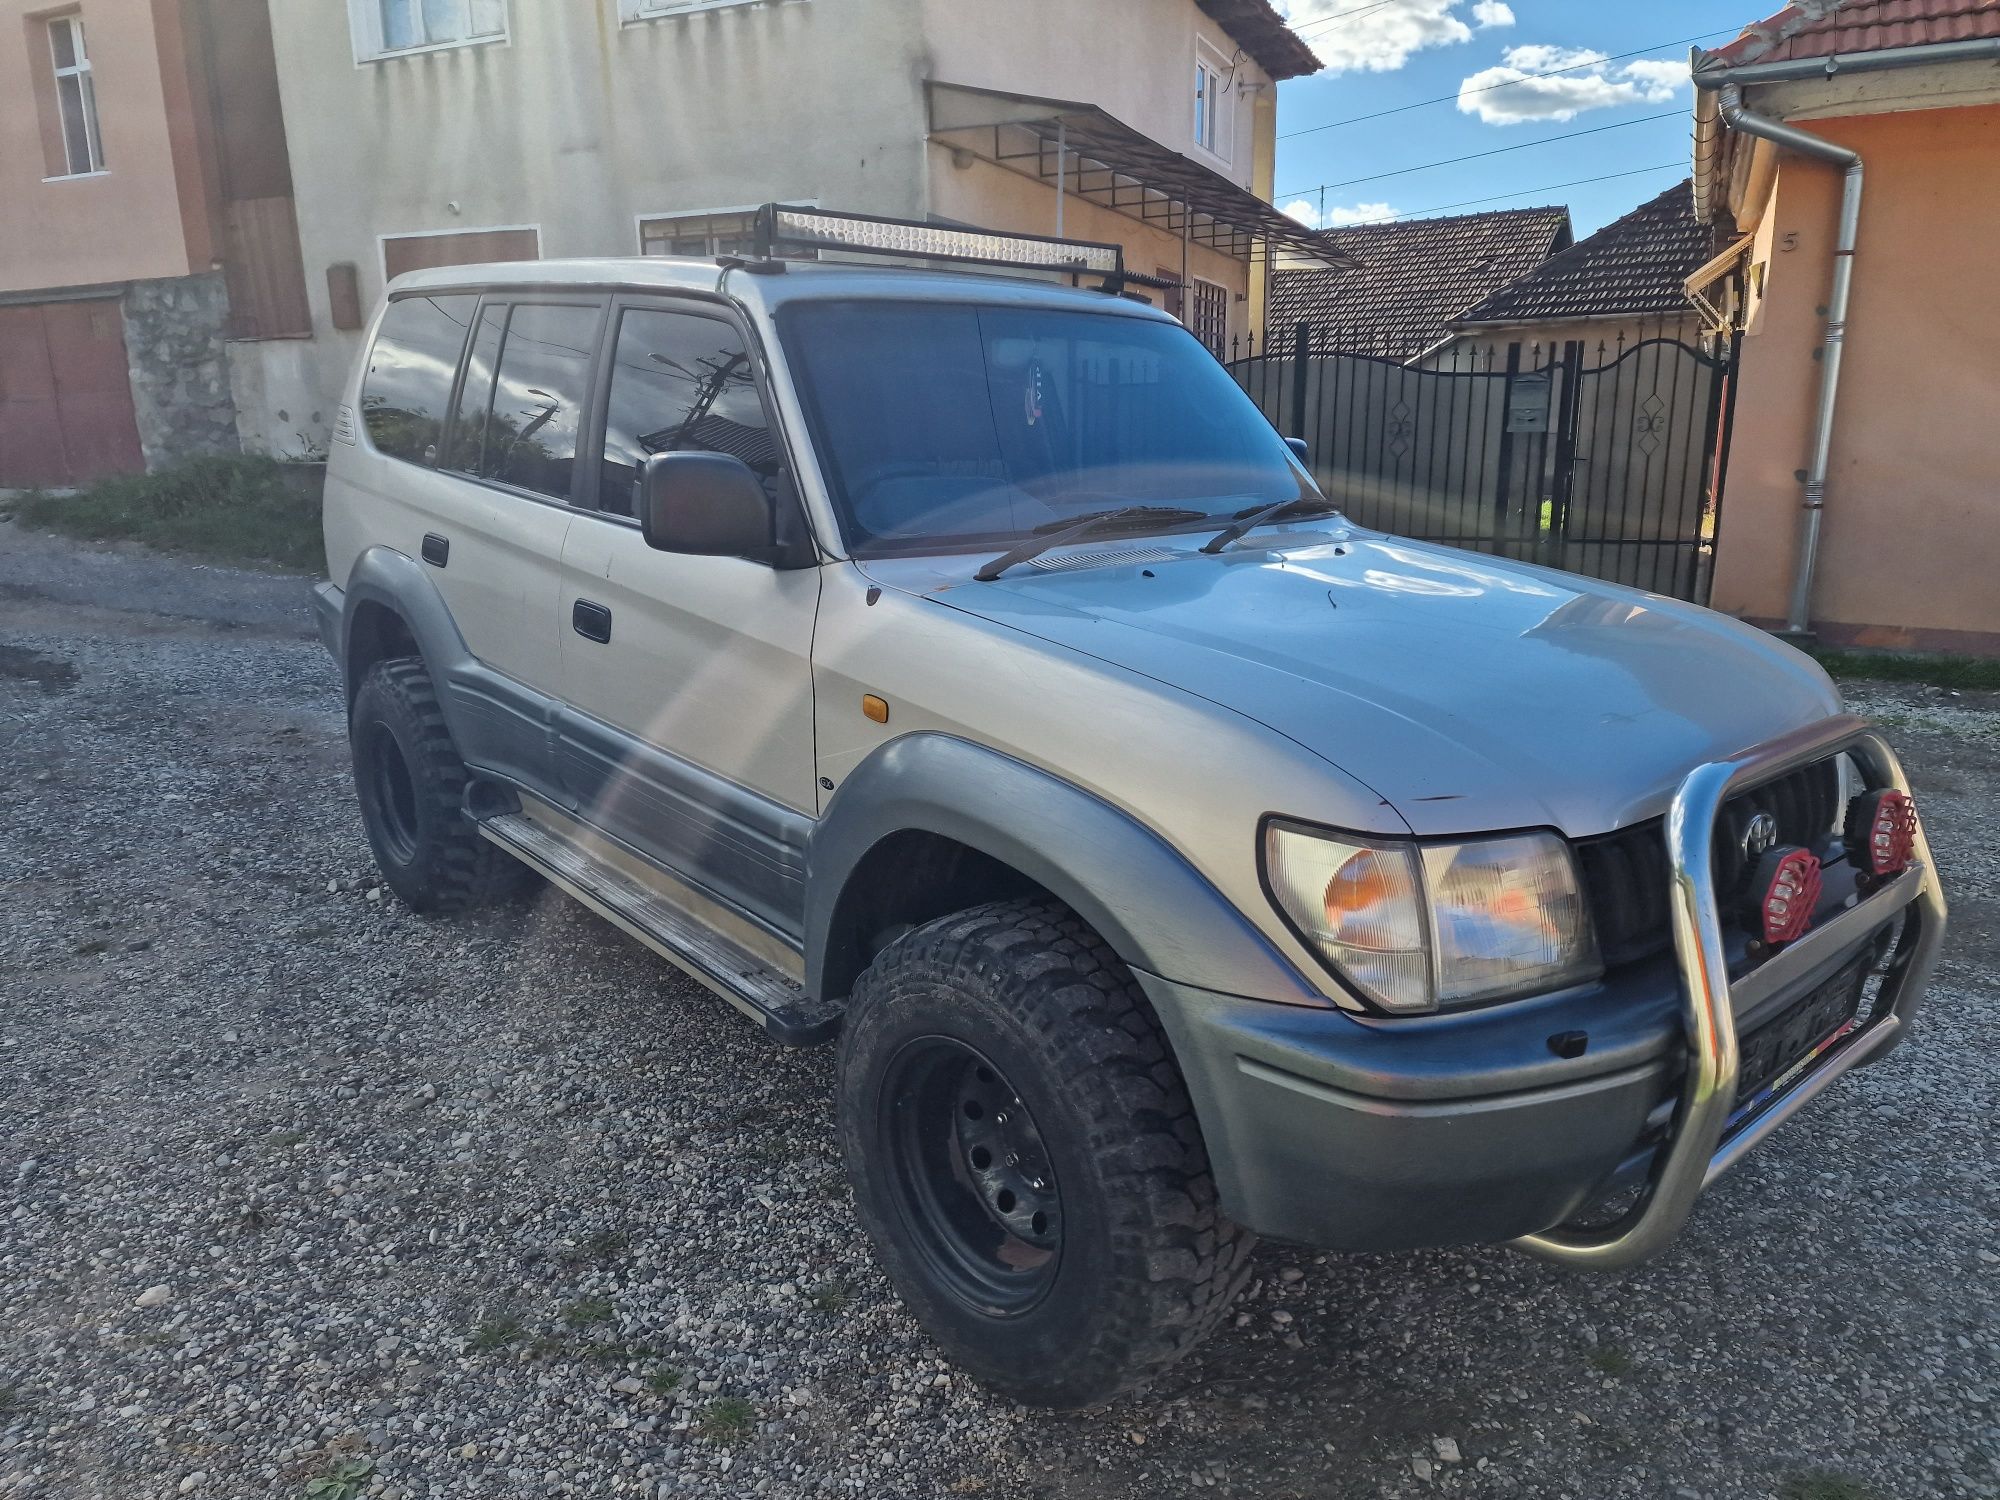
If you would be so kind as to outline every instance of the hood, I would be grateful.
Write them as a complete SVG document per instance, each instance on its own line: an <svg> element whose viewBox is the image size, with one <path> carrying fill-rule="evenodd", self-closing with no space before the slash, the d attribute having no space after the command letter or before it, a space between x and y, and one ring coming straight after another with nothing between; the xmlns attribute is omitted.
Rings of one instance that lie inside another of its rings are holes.
<svg viewBox="0 0 2000 1500"><path fill-rule="evenodd" d="M1551 825L1575 837L1604 832L1660 813L1686 771L1838 711L1838 695L1812 660L1755 629L1699 607L1503 559L1339 528L1280 534L1212 558L1196 551L1199 535L1094 545L1084 567L1057 553L984 584L969 577L982 558L872 561L863 566L876 581L1070 648L1243 714L1312 751L1385 798L1419 835Z"/></svg>

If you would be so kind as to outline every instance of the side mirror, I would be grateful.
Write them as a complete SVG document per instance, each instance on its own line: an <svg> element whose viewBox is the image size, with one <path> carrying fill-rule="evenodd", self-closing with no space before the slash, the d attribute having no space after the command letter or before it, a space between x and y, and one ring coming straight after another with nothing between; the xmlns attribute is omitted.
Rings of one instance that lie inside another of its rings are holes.
<svg viewBox="0 0 2000 1500"><path fill-rule="evenodd" d="M1306 439L1299 437L1289 437L1284 439L1287 446L1302 465L1310 469L1311 465L1310 447Z"/></svg>
<svg viewBox="0 0 2000 1500"><path fill-rule="evenodd" d="M645 542L654 549L684 554L739 557L769 562L777 550L775 509L761 482L747 464L735 456L714 452L670 452L649 456L644 466L641 484L640 521Z"/></svg>

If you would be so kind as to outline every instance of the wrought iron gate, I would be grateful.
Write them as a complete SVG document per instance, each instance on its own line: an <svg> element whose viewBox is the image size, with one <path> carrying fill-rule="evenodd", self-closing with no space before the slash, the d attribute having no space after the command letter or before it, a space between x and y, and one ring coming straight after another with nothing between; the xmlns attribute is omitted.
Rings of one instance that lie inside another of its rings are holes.
<svg viewBox="0 0 2000 1500"><path fill-rule="evenodd" d="M1281 432L1307 439L1316 480L1362 526L1533 561L1700 602L1709 594L1733 406L1736 342L1706 348L1664 336L1596 343L1458 345L1423 363L1318 349L1301 323L1286 348L1248 349L1226 366Z"/></svg>

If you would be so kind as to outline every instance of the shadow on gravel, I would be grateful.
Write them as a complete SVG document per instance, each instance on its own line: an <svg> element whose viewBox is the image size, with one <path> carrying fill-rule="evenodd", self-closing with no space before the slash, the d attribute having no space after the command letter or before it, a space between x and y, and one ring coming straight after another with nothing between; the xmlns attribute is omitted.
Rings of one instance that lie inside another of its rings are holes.
<svg viewBox="0 0 2000 1500"><path fill-rule="evenodd" d="M50 695L66 692L77 683L79 675L76 668L68 662L42 653L0 643L0 677L29 681L37 685L43 694Z"/></svg>

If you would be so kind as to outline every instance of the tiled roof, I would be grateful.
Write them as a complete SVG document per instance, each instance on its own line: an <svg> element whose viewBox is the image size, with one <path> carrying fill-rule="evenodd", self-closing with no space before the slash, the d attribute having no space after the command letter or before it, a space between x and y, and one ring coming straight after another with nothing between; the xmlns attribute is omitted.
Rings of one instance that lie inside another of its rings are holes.
<svg viewBox="0 0 2000 1500"><path fill-rule="evenodd" d="M1454 321L1460 325L1531 322L1562 318L1673 315L1691 310L1684 289L1685 279L1714 255L1714 231L1694 217L1690 180L1685 180L1545 261L1514 282L1468 308Z"/></svg>
<svg viewBox="0 0 2000 1500"><path fill-rule="evenodd" d="M1696 69L1715 68L1894 49L1927 44L2000 37L2000 0L1798 0L1772 16L1748 26L1736 40L1700 56Z"/></svg>
<svg viewBox="0 0 2000 1500"><path fill-rule="evenodd" d="M1278 81L1319 72L1323 65L1303 40L1292 30L1269 0L1196 0L1200 9L1221 25L1266 73Z"/></svg>
<svg viewBox="0 0 2000 1500"><path fill-rule="evenodd" d="M1299 321L1312 325L1315 346L1399 358L1412 357L1444 337L1455 314L1518 278L1572 242L1568 208L1552 205L1324 230L1322 238L1358 263L1353 270L1280 270L1272 276L1267 322L1273 338L1286 337Z"/></svg>

